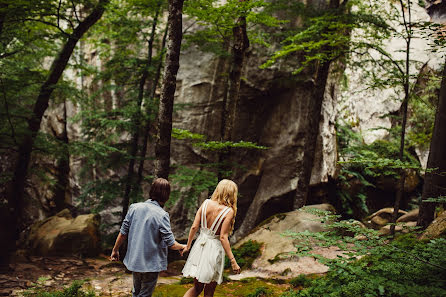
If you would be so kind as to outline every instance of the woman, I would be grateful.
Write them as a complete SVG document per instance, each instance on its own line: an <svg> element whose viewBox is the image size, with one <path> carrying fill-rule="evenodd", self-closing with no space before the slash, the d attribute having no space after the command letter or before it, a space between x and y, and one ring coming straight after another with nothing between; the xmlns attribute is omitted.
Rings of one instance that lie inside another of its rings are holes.
<svg viewBox="0 0 446 297"><path fill-rule="evenodd" d="M204 297L213 296L217 284L221 283L223 279L224 257L225 252L230 260L232 269L236 273L240 273L240 268L236 261L231 249L228 238L229 234L233 231L237 206L237 194L238 190L236 184L230 180L225 179L220 181L210 199L205 200L197 212L189 234L187 245L185 251L189 251L191 246L192 241L199 227L201 226L200 233L190 253L183 270L183 277L194 277L194 286L185 293L184 297L195 297L199 295L204 288Z"/></svg>

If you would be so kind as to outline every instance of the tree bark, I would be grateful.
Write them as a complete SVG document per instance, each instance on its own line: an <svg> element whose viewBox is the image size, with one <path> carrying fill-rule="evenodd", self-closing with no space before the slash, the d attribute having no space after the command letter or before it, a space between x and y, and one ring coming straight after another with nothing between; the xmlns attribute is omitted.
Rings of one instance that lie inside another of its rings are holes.
<svg viewBox="0 0 446 297"><path fill-rule="evenodd" d="M237 24L233 29L233 33L234 43L232 48L232 52L231 71L230 69L228 84L226 114L227 118L225 122L223 139L231 141L234 137L234 122L236 117L239 99L242 70L244 65L246 51L249 47L249 39L247 34L246 21L246 17L243 16L238 18Z"/></svg>
<svg viewBox="0 0 446 297"><path fill-rule="evenodd" d="M434 128L430 145L430 150L428 159L427 168L434 171L427 171L425 175L422 197L422 201L431 198L435 198L439 196L446 196L446 136L446 62L445 62L441 84L440 92L435 119ZM435 207L435 203L420 202L419 213L417 225L425 228L434 220Z"/></svg>
<svg viewBox="0 0 446 297"><path fill-rule="evenodd" d="M410 57L411 31L411 18L410 20L411 11L410 2L407 8L409 15L408 23L407 21L406 23L405 8L401 0L400 0L404 23L407 36L406 37L406 49L405 70L403 86L404 86L405 97L402 106L402 123L400 141L399 160L403 162L404 160L405 141L405 137L407 122L407 116L408 104L410 96L410 89L409 91L410 83L409 79L410 77ZM393 223L390 227L390 234L393 236L395 233L395 224L397 219L400 206L400 202L404 193L404 185L406 176L406 172L403 167L400 171L400 176L394 206L392 217L392 223Z"/></svg>
<svg viewBox="0 0 446 297"><path fill-rule="evenodd" d="M172 117L174 101L174 97L176 86L176 78L179 67L179 61L182 38L182 12L184 0L169 0L169 11L168 22L169 26L168 33L168 41L163 86L160 99L160 103L158 115L158 126L159 136L156 143L155 150L156 159L155 162L155 176L168 179L170 167L170 151L172 124Z"/></svg>
<svg viewBox="0 0 446 297"><path fill-rule="evenodd" d="M89 28L97 22L101 17L109 0L100 0L90 14L83 21L79 23L61 49L56 59L52 63L48 77L41 87L30 118L27 123L28 134L24 138L18 149L18 155L12 179L8 187L8 206L11 211L12 217L10 228L17 238L20 230L18 224L21 217L24 206L24 192L30 160L35 138L40 128L41 121L44 113L48 107L50 97L57 83L66 67L76 45L79 40Z"/></svg>
<svg viewBox="0 0 446 297"><path fill-rule="evenodd" d="M244 66L246 53L249 47L249 39L247 33L246 17L242 16L238 18L236 25L233 29L233 45L231 51L231 60L226 93L223 98L222 123L222 141L234 141L234 128L239 102L242 71ZM222 174L226 172L230 172L231 166L229 159L232 151L229 149L218 154L218 162L221 168L218 173L218 178L220 179L229 177Z"/></svg>
<svg viewBox="0 0 446 297"><path fill-rule="evenodd" d="M64 102L64 129L62 134L59 139L63 144L61 149L62 153L58 162L57 169L57 181L55 185L53 199L55 206L52 212L53 215L67 207L67 203L65 199L66 195L67 188L69 184L69 180L70 166L69 162L70 158L68 147L69 141L67 130L67 113L66 102Z"/></svg>
<svg viewBox="0 0 446 297"><path fill-rule="evenodd" d="M134 124L135 128L132 138L130 150L129 152L130 158L128 166L126 181L123 199L122 202L122 207L121 222L124 220L128 210L130 199L131 194L135 184L134 175L134 169L135 163L138 153L138 145L140 136L141 124L141 118L142 116L141 109L144 97L144 91L147 79L149 75L149 69L152 63L153 44L155 36L158 18L160 11L160 5L159 5L153 20L151 33L150 37L148 41L147 54L147 61L143 71L140 79L139 84L137 103L137 110L133 119Z"/></svg>
<svg viewBox="0 0 446 297"><path fill-rule="evenodd" d="M306 203L308 197L308 193L315 155L317 139L319 134L319 126L321 118L322 108L322 104L324 99L326 86L328 78L331 61L324 61L317 68L316 80L313 86L313 95L309 103L307 117L304 118L306 122L302 124L307 128L303 129L302 136L305 140L305 145L301 165L297 171L300 172L296 189L293 206L296 209L303 207Z"/></svg>

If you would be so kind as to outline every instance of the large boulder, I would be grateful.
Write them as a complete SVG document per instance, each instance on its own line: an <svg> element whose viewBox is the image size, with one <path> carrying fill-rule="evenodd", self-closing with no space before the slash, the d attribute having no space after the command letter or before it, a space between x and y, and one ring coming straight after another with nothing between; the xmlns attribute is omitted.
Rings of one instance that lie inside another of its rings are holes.
<svg viewBox="0 0 446 297"><path fill-rule="evenodd" d="M437 217L428 227L424 232L421 237L421 239L432 239L444 236L446 235L446 211L445 211Z"/></svg>
<svg viewBox="0 0 446 297"><path fill-rule="evenodd" d="M290 253L296 251L296 239L291 236L284 236L283 233L287 231L299 233L298 232L308 231L317 232L325 230L326 223L317 215L307 211L300 209L294 211L275 215L271 217L258 226L248 235L234 245L235 249L250 240L254 240L258 242L262 243L261 255L253 262L252 268L258 276L264 276L279 275L286 271L286 277L293 277L303 273L307 274L316 273L322 273L327 272L328 268L311 257L292 257ZM328 257L335 257L342 252L335 249L319 249L316 252ZM333 205L325 204L307 206L306 208L314 208L322 210L333 211ZM253 272L247 271L240 276L251 276Z"/></svg>
<svg viewBox="0 0 446 297"><path fill-rule="evenodd" d="M60 255L71 255L94 256L98 254L100 250L100 239L99 234L100 216L92 214L82 215L73 218L68 209L65 209L54 216L48 218L31 226L30 232L28 238L28 246L34 254L45 256Z"/></svg>

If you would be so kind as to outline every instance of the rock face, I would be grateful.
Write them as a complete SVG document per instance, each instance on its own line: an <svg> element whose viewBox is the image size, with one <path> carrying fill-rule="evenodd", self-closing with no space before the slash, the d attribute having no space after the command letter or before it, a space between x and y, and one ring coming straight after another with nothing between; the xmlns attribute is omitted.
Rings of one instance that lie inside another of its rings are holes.
<svg viewBox="0 0 446 297"><path fill-rule="evenodd" d="M262 70L258 68L266 59L253 49L248 55L241 85L241 93L237 116L234 127L235 141L241 140L254 142L269 148L263 151L241 149L231 151L230 161L237 165L232 177L239 186L241 197L238 203L237 227L242 226L248 222L250 227L244 229L242 233L246 234L256 224L274 214L292 210L292 197L297 185L303 150L307 140L302 137L304 127L305 111L312 102L311 94L314 87L310 73L300 77L291 76L291 70L273 69ZM174 116L174 127L191 130L196 133L205 134L209 140L221 140L220 130L222 119L222 97L218 96L218 80L221 73L215 73L219 59L212 55L200 52L198 48L190 48L182 52L178 77L176 104L181 104L189 106ZM311 184L319 184L325 182L336 173L335 107L338 88L338 76L332 75L326 88L326 93L324 103ZM210 153L199 149L183 141L175 141L172 145L172 164L200 164L217 162L216 153ZM190 220L176 219L185 216L183 208L172 208L172 223L176 231L184 230L184 224L191 224ZM251 205L250 216L245 215ZM185 231L178 236L186 236Z"/></svg>
<svg viewBox="0 0 446 297"><path fill-rule="evenodd" d="M37 255L47 256L51 255L70 256L74 255L93 256L97 255L100 250L100 241L99 232L100 216L91 214L87 215L79 215L73 219L68 209L66 209L53 216L48 218L43 221L35 223L31 228L27 241L31 251Z"/></svg>
<svg viewBox="0 0 446 297"><path fill-rule="evenodd" d="M282 272L287 271L286 277L291 277L296 276L302 273L321 273L326 272L328 268L310 257L291 257L289 253L297 250L295 246L296 242L293 237L283 236L282 233L287 231L294 232L310 231L315 232L324 231L325 225L318 216L300 209L290 212L278 214L268 219L235 245L237 247L249 240L253 240L263 243L261 254L253 263L252 268L258 273L269 275L280 275ZM342 253L333 249L318 249L315 253L321 253L329 257L335 257ZM310 205L305 208L314 208L322 210L333 211L333 206L325 203L320 205Z"/></svg>

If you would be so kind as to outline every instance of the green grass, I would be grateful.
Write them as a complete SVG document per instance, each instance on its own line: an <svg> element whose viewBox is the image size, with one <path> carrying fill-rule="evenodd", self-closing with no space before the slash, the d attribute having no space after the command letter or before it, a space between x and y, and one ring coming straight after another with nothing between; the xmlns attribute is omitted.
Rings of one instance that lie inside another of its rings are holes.
<svg viewBox="0 0 446 297"><path fill-rule="evenodd" d="M247 278L240 281L225 282L217 286L214 297L250 297L279 296L284 292L289 289L289 285L283 285L277 284L271 281L254 278ZM153 297L181 297L188 289L192 287L192 284L183 284L179 283L167 285L161 285L156 288Z"/></svg>

